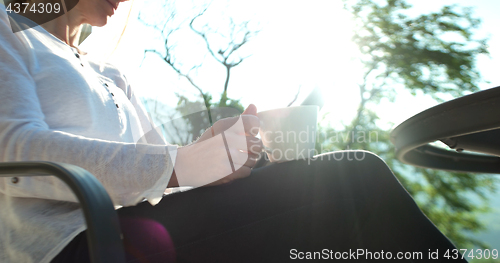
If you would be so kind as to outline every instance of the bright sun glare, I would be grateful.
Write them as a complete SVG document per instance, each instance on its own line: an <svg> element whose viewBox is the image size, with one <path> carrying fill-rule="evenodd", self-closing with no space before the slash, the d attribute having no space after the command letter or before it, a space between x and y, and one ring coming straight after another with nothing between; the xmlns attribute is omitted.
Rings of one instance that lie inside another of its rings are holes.
<svg viewBox="0 0 500 263"><path fill-rule="evenodd" d="M333 125L349 122L355 115L360 98L357 84L363 72L363 68L358 61L359 53L356 45L351 41L353 26L349 13L343 9L342 1L321 0L313 1L290 1L278 0L274 1L256 0L249 4L244 2L224 0L215 0L210 8L221 11L228 2L231 8L225 13L237 17L248 17L260 23L262 30L245 48L250 57L232 70L228 93L229 98L241 99L242 105L256 104L259 110L265 110L284 107L292 101L300 86L300 92L297 102L301 102L313 88L317 87L321 89L326 102L322 113L329 113L327 120ZM162 50L162 43L152 29L145 26L137 19L139 11L154 8L155 1L136 0L126 32L119 47L109 60L123 70L139 95L154 98L173 107L177 104L176 92L194 97L199 94L185 79L180 78L157 54L149 54L144 58L144 49L155 49ZM121 3L119 10L104 28L93 28L93 33L83 44L81 48L103 59L115 45L117 36L121 33L130 2ZM384 99L377 107L377 113L384 122L398 123L425 109L438 104L428 96L415 97L401 89L396 105ZM221 65L212 64L199 70L195 79L205 92L210 92L216 100L223 90L225 71ZM201 39L195 36L182 46L191 51L192 56L180 58L184 62L200 56L204 46ZM189 1L177 1L185 5L200 6ZM496 54L495 46L491 45L491 54ZM491 67L483 67L485 73Z"/></svg>
<svg viewBox="0 0 500 263"><path fill-rule="evenodd" d="M354 59L357 55L357 48L351 41L352 23L347 12L342 9L342 2L329 0L309 2L295 1L261 1L256 2L251 6L233 6L232 11L260 20L262 31L247 45L252 55L233 71L228 91L231 98L239 98L244 105L254 103L261 110L283 107L292 101L300 86L299 103L315 87L319 87L328 101L321 112L330 112L332 122L347 121L353 117L360 96L355 81L363 70ZM175 92L185 91L196 95L196 90L185 81L181 79L156 55L150 53L143 62L144 49L151 46L155 36L137 20L138 12L145 7L143 1L136 1L124 38L110 61L122 69L139 94L143 96L157 98L173 107L177 103ZM110 19L108 25L102 28L93 28L93 34L83 43L82 48L97 57L103 58L113 48L126 16L129 3L124 2L120 7L116 15ZM200 70L200 78L203 78L202 87L216 97L221 93L225 72L223 68L212 67Z"/></svg>

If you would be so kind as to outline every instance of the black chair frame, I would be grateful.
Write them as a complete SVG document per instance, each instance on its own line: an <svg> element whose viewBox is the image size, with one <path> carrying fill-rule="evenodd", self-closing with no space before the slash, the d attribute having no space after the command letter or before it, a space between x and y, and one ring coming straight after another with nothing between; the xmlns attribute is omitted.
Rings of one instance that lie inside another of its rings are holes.
<svg viewBox="0 0 500 263"><path fill-rule="evenodd" d="M500 86L490 89L478 92L446 102L426 110L410 118L399 125L391 132L390 138L396 149L396 157L403 162L419 167L463 172L500 174ZM430 144L428 144L439 140L455 151L434 146Z"/></svg>
<svg viewBox="0 0 500 263"><path fill-rule="evenodd" d="M110 198L102 184L89 172L84 169L74 165L54 162L7 162L5 163L0 163L0 177L11 177L15 181L22 180L18 177L33 176L55 176L67 184L76 196L80 204L84 214L87 226L87 234L90 257L93 263L118 263L125 262L125 255L123 245L121 238L121 232L117 214Z"/></svg>

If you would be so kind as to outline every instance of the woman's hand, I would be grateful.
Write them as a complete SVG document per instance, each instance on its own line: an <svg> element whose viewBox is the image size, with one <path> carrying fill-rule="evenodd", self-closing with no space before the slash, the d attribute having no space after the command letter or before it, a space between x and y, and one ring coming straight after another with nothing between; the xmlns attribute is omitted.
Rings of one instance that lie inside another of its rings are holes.
<svg viewBox="0 0 500 263"><path fill-rule="evenodd" d="M202 135L195 143L179 148L178 149L173 175L169 183L169 187L180 186L191 186L193 187L217 185L227 183L239 178L243 178L249 175L253 166L255 165L262 149L262 143L260 139L255 137L258 134L260 123L255 105L251 104L239 117L228 118L217 121L212 127L205 131Z"/></svg>

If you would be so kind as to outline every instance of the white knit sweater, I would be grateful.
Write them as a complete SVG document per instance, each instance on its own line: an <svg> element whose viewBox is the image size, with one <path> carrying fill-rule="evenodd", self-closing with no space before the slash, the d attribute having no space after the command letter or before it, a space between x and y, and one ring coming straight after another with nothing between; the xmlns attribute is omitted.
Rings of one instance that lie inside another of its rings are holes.
<svg viewBox="0 0 500 263"><path fill-rule="evenodd" d="M97 64L89 61L87 57L50 34L40 26L13 34L5 6L0 4L0 162L17 161L51 161L74 164L91 172L104 186L116 206L133 206L146 198L153 205L159 202L171 176L177 150L177 146L168 146L152 127L147 114L124 77L115 67L106 64L102 73ZM75 197L63 182L52 176L42 177L19 177L18 181L11 178L0 179L0 262L49 262L79 233L85 229L84 217Z"/></svg>

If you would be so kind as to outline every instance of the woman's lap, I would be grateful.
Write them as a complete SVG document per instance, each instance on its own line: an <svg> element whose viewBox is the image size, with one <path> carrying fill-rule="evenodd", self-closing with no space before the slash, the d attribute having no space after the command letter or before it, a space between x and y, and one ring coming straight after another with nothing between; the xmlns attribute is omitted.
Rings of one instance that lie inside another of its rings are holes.
<svg viewBox="0 0 500 263"><path fill-rule="evenodd" d="M127 251L135 251L135 256L130 254L128 258L139 257L145 259L142 255L153 255L162 262L176 256L178 262L282 262L298 256L298 252L322 252L324 248L333 253L359 249L372 252L422 252L425 259L429 251L453 249L453 245L429 222L383 161L368 152L353 151L324 155L312 161L299 161L277 164L254 170L249 177L222 186L197 188L186 192L172 194L163 198L155 207L146 202L118 210ZM153 262L153 257L143 262Z"/></svg>

